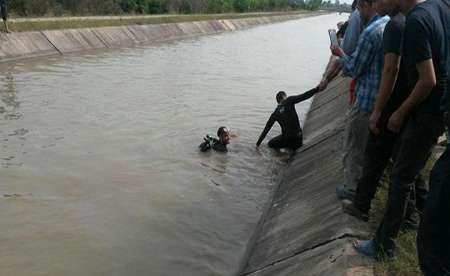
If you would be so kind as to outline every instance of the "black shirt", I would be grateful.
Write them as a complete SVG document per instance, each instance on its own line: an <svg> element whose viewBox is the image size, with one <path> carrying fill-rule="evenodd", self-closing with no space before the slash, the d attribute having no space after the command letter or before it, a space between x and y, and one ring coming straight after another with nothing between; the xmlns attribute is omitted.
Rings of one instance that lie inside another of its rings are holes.
<svg viewBox="0 0 450 276"><path fill-rule="evenodd" d="M228 151L227 146L227 145L222 143L222 142L219 141L215 141L212 145L212 149L219 152L226 152Z"/></svg>
<svg viewBox="0 0 450 276"><path fill-rule="evenodd" d="M211 149L212 149L219 152L228 152L227 145L223 143L218 139L212 137L208 135L204 138L205 141L199 145L200 150L201 152L205 152Z"/></svg>
<svg viewBox="0 0 450 276"><path fill-rule="evenodd" d="M432 90L430 94L420 105L415 112L422 113L439 114L442 96L447 93L449 84L449 76L450 67L449 63L450 41L450 4L449 0L429 0L415 6L409 13L406 18L404 51L409 70L409 81L410 89L412 89L418 80L418 73L416 69L416 64L432 58L437 81L437 85Z"/></svg>
<svg viewBox="0 0 450 276"><path fill-rule="evenodd" d="M382 126L386 125L390 117L406 99L410 95L410 90L408 87L408 83L407 66L404 58L402 58L400 62L400 66L397 79L391 95L387 104L383 111L379 122ZM402 14L398 14L391 19L386 26L383 35L383 50L384 54L395 54L401 57L402 53L403 38L405 25L405 18Z"/></svg>
<svg viewBox="0 0 450 276"><path fill-rule="evenodd" d="M297 137L302 135L302 130L299 121L297 113L295 108L295 104L310 98L316 93L318 92L318 87L310 90L303 94L286 98L281 104L279 104L272 114L267 122L265 127L259 138L257 143L258 145L263 141L265 137L272 127L275 122L277 122L280 124L283 136L292 137Z"/></svg>

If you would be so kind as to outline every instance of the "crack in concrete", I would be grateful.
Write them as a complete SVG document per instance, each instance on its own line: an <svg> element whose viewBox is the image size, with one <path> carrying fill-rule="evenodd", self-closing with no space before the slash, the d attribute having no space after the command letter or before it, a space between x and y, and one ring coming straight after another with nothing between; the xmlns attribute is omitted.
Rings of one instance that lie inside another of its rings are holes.
<svg viewBox="0 0 450 276"><path fill-rule="evenodd" d="M357 239L359 238L363 238L365 237L356 234L352 234L346 233L332 239L327 240L305 249L293 252L293 253L288 256L279 259L272 262L271 263L264 266L242 274L240 275L245 276L250 275L257 272L265 269L269 267L274 266L280 263L288 260L299 255L304 253L324 246L335 241L349 238L353 238Z"/></svg>
<svg viewBox="0 0 450 276"><path fill-rule="evenodd" d="M63 54L57 46L56 48L56 46L49 38L44 32L45 31L40 31L40 32L45 38L54 48L60 55L64 55Z"/></svg>

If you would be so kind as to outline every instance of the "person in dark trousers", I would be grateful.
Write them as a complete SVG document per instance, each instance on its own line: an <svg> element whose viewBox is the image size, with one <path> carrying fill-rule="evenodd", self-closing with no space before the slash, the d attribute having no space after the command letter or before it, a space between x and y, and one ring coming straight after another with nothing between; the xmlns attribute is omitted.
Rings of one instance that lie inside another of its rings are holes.
<svg viewBox="0 0 450 276"><path fill-rule="evenodd" d="M362 176L358 182L356 192L353 201L345 199L342 203L344 212L357 217L367 222L372 199L374 198L379 183L384 171L393 155L396 142L400 134L390 131L387 127L388 120L393 113L403 102L409 94L405 59L401 59L401 52L405 22L405 17L400 12L400 8L396 0L390 0L385 2L386 8L391 19L386 26L383 35L383 43L384 61L382 78L376 102L373 110L369 119L370 132L364 156L364 163ZM417 178L415 193L411 194L410 202L407 214L408 223L405 228L417 229L419 223L415 203L417 200L420 212L427 193L426 182L421 178Z"/></svg>
<svg viewBox="0 0 450 276"><path fill-rule="evenodd" d="M449 69L449 59L448 52L450 48L449 42L448 23L449 10L447 0L400 0L400 6L403 13L407 16L405 25L403 54L408 66L409 83L412 88L409 96L391 116L388 121L388 129L393 132L402 132L399 138L399 146L391 177L388 200L384 216L378 228L375 238L371 240L358 243L355 247L359 252L369 256L375 257L381 253L386 255L391 260L394 256L395 244L394 240L398 233L404 218L408 199L420 171L424 166L431 153L432 148L443 131L443 122L440 109L441 98L447 89ZM440 220L449 220L449 214L440 216ZM440 246L444 246L444 240L440 240ZM432 275L446 275L444 274L428 274ZM436 229L437 233L443 229ZM436 227L436 224L429 227ZM433 195L433 190L429 193Z"/></svg>
<svg viewBox="0 0 450 276"><path fill-rule="evenodd" d="M7 19L8 13L6 0L0 0L0 12L3 20L5 31L5 32L9 33L10 32L8 26Z"/></svg>
<svg viewBox="0 0 450 276"><path fill-rule="evenodd" d="M450 275L450 143L447 139L446 150L435 164L430 175L430 189L417 236L417 248L420 267L425 276L433 276ZM417 39L417 45L408 49L411 53L412 57L416 57L418 61L430 62L430 57L434 65L428 67L435 70L436 86L439 92L443 93L443 98L441 102L441 109L445 125L447 129L447 135L450 128L450 5L450 0L430 0L421 4L403 0L406 9L410 9L408 21L412 28L418 28Z"/></svg>
<svg viewBox="0 0 450 276"><path fill-rule="evenodd" d="M450 144L447 144L445 151L435 164L430 175L430 190L418 232L417 237L417 245L419 264L425 276L435 276L440 275L450 276ZM447 128L450 128L450 122L447 122Z"/></svg>
<svg viewBox="0 0 450 276"><path fill-rule="evenodd" d="M303 94L288 97L284 91L277 92L276 99L278 105L267 122L265 127L258 140L256 145L258 148L276 121L281 125L282 134L270 140L268 144L270 148L279 149L284 148L291 149L295 151L303 145L303 139L302 132L297 113L294 105L308 99L318 92L318 88L314 88Z"/></svg>
<svg viewBox="0 0 450 276"><path fill-rule="evenodd" d="M203 152L210 151L208 150L212 149L219 152L226 152L228 151L227 146L229 144L230 138L230 134L229 130L225 127L220 127L217 132L217 134L218 138L211 137L210 135L206 135L205 139L204 137L204 142L199 145L200 151Z"/></svg>

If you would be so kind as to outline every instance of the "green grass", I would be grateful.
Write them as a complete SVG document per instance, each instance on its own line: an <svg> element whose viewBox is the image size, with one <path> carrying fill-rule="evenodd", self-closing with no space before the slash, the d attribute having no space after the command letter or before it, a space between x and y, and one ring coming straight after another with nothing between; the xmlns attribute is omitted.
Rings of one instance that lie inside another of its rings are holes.
<svg viewBox="0 0 450 276"><path fill-rule="evenodd" d="M14 32L35 31L65 29L102 27L111 26L136 25L171 23L198 21L210 20L227 19L248 18L253 17L271 16L291 14L301 14L308 13L308 11L296 11L294 12L264 13L223 14L207 14L185 15L140 16L110 17L91 18L87 17L80 18L72 17L66 19L62 18L33 19L25 20L21 19L17 20L10 20L9 23L10 30Z"/></svg>
<svg viewBox="0 0 450 276"><path fill-rule="evenodd" d="M419 267L417 255L416 242L416 237L417 233L415 231L401 232L396 241L396 259L393 261L377 261L374 267L374 272L375 276L392 276L396 275L409 276L421 276L422 274ZM389 175L390 168L387 168L380 187L372 204L372 208L370 216L369 226L372 232L375 232L378 225L384 214L385 206L387 201L389 180L385 175ZM422 174L425 179L429 179L430 172L437 158L433 155L422 172Z"/></svg>

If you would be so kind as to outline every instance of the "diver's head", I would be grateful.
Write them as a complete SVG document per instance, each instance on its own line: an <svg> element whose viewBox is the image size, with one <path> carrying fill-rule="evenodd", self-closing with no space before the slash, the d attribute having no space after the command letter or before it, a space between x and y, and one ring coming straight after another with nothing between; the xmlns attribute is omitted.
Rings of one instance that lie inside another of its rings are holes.
<svg viewBox="0 0 450 276"><path fill-rule="evenodd" d="M229 131L227 127L222 126L222 127L219 128L217 132L217 136L219 137L220 142L226 145L227 144L229 144L230 136L230 135Z"/></svg>
<svg viewBox="0 0 450 276"><path fill-rule="evenodd" d="M278 104L280 104L287 98L287 94L283 91L279 91L276 95L276 100Z"/></svg>

